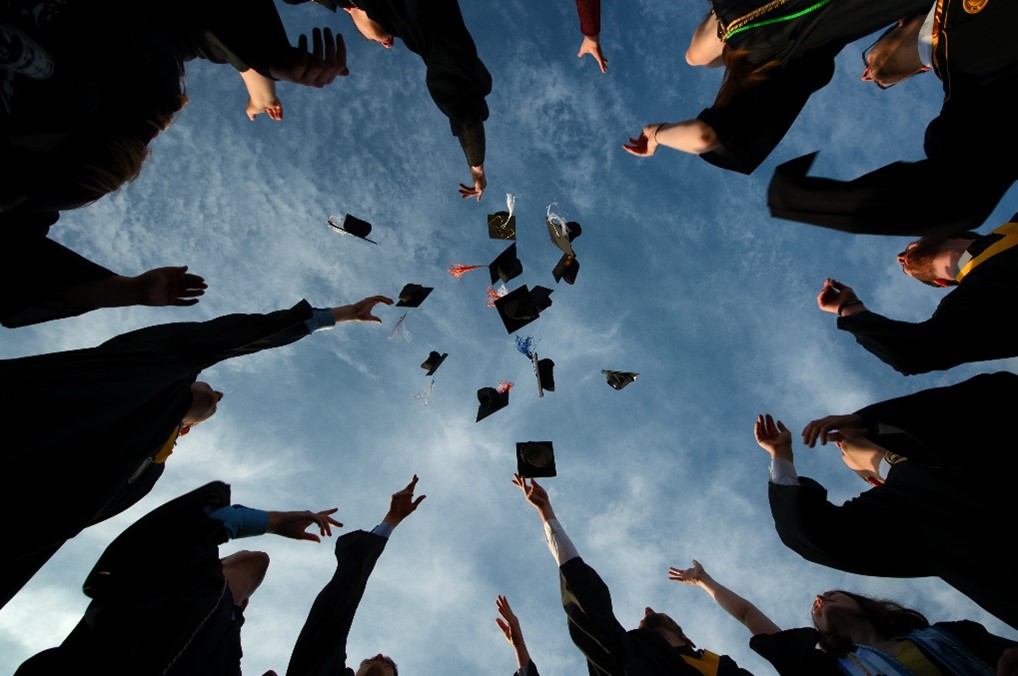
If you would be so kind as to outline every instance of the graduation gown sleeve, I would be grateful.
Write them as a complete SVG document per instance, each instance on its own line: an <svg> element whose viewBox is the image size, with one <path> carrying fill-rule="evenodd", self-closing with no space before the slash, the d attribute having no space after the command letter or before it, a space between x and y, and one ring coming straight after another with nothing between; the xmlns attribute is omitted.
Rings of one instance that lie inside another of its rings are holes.
<svg viewBox="0 0 1018 676"><path fill-rule="evenodd" d="M988 374L980 374L955 385L928 389L873 404L857 411L872 430L867 437L885 449L928 464L948 465L981 463L992 457L1009 464L1013 471L1018 460L1010 448L1013 441L1002 422L1009 419L1018 403L1018 375L1007 371ZM902 432L886 431L881 433L877 424L889 426Z"/></svg>
<svg viewBox="0 0 1018 676"><path fill-rule="evenodd" d="M750 648L772 664L779 676L834 676L841 673L834 659L817 648L820 633L815 629L806 627L782 631L775 634L761 634L753 636L750 641Z"/></svg>
<svg viewBox="0 0 1018 676"><path fill-rule="evenodd" d="M342 536L336 542L337 567L333 577L320 592L311 609L294 647L287 670L287 676L319 676L342 674L352 675L353 671L347 667L346 643L355 613L362 597L369 577L388 540L384 537L366 531L358 530Z"/></svg>
<svg viewBox="0 0 1018 676"><path fill-rule="evenodd" d="M1011 326L1018 293L1018 246L987 259L943 298L930 318L916 323L894 320L869 310L838 318L837 327L852 334L860 345L904 375L910 375L948 369L963 363L1018 356L1018 346Z"/></svg>
<svg viewBox="0 0 1018 676"><path fill-rule="evenodd" d="M838 507L828 501L826 489L814 480L800 475L800 486L769 484L769 501L778 536L785 545L809 561L848 572L869 575L892 577L915 577L936 575L935 567L925 564L921 555L903 557L891 555L901 549L900 534L893 528L870 528L871 524L879 523L886 514L872 494L885 488L872 489Z"/></svg>
<svg viewBox="0 0 1018 676"><path fill-rule="evenodd" d="M764 161L783 138L812 94L826 85L832 77L835 69L834 57L841 48L832 46L820 49L769 71L766 80L738 91L730 101L706 109L697 117L715 130L720 147L714 151L700 155L704 160L718 167L749 175Z"/></svg>

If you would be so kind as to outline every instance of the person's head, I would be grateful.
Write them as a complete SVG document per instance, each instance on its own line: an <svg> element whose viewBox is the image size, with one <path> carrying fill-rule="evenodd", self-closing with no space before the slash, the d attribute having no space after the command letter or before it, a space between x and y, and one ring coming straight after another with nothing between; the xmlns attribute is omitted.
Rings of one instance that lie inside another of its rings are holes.
<svg viewBox="0 0 1018 676"><path fill-rule="evenodd" d="M924 237L908 244L904 250L897 255L897 260L906 275L931 286L941 287L956 284L953 279L944 277L939 273L943 263L942 256L950 250L954 244L964 240L967 247L967 241L975 239L980 235L970 231L949 235Z"/></svg>
<svg viewBox="0 0 1018 676"><path fill-rule="evenodd" d="M870 81L884 89L899 83L918 73L930 70L920 60L918 45L918 34L926 15L921 15L901 20L882 34L875 43L863 52L864 69L861 77L862 81Z"/></svg>
<svg viewBox="0 0 1018 676"><path fill-rule="evenodd" d="M259 587L265 576L269 563L269 558L266 552L242 550L221 559L224 577L229 585L234 604L246 609L250 598Z"/></svg>
<svg viewBox="0 0 1018 676"><path fill-rule="evenodd" d="M394 37L383 28L381 24L371 19L364 10L352 7L345 8L361 35L367 39L378 43L387 49L392 47L394 43Z"/></svg>
<svg viewBox="0 0 1018 676"><path fill-rule="evenodd" d="M638 625L640 629L647 629L655 631L663 636L670 645L678 647L684 645L693 646L692 641L687 638L681 628L671 617L666 614L656 612L651 607L646 607L644 616Z"/></svg>
<svg viewBox="0 0 1018 676"><path fill-rule="evenodd" d="M223 393L215 390L208 383L197 381L191 384L192 402L191 406L184 416L183 423L188 426L193 426L210 418L216 413L218 404L223 397Z"/></svg>
<svg viewBox="0 0 1018 676"><path fill-rule="evenodd" d="M876 599L841 590L832 590L816 596L812 608L813 624L820 634L819 644L822 650L837 656L848 654L856 644L851 637L854 629L861 628L874 631L885 640L897 637L929 626L928 620L919 612L887 599Z"/></svg>
<svg viewBox="0 0 1018 676"><path fill-rule="evenodd" d="M398 676L398 669L396 663L389 657L379 653L373 657L362 660L359 667L354 676Z"/></svg>

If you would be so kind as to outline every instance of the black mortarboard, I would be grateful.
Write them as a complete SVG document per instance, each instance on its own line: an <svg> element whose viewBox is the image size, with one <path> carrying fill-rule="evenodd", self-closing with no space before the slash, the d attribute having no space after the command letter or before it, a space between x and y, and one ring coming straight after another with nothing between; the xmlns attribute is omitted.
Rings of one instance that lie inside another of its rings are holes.
<svg viewBox="0 0 1018 676"><path fill-rule="evenodd" d="M551 441L529 441L516 443L517 467L517 473L522 477L530 478L543 477L553 477L557 475L556 470L553 445Z"/></svg>
<svg viewBox="0 0 1018 676"><path fill-rule="evenodd" d="M372 228L371 224L354 216L347 214L342 224L336 223L336 218L331 216L327 219L327 223L337 232L352 235L374 244L378 244L366 236L370 234Z"/></svg>
<svg viewBox="0 0 1018 676"><path fill-rule="evenodd" d="M563 224L560 220L557 223L553 218L549 217L546 222L550 237L553 244L565 253L575 257L575 253L571 245L572 241L581 234L582 229L579 223L571 221Z"/></svg>
<svg viewBox="0 0 1018 676"><path fill-rule="evenodd" d="M431 351L427 359L421 364L421 368L427 370L426 376L430 376L433 375L448 355L446 353L440 354L436 351Z"/></svg>
<svg viewBox="0 0 1018 676"><path fill-rule="evenodd" d="M412 308L420 306L433 289L432 287L426 287L413 283L409 283L403 287L399 294L399 300L395 306L410 307Z"/></svg>
<svg viewBox="0 0 1018 676"><path fill-rule="evenodd" d="M637 380L638 373L630 372L624 372L608 370L602 370L602 374L606 374L607 382L613 389L620 390L624 388L629 384Z"/></svg>
<svg viewBox="0 0 1018 676"><path fill-rule="evenodd" d="M512 240L516 240L516 227L515 216L506 211L500 211L493 214L488 214L487 219L489 238L495 239Z"/></svg>
<svg viewBox="0 0 1018 676"><path fill-rule="evenodd" d="M515 242L490 263L489 268L491 283L494 284L500 279L505 283L518 276L523 273L523 264L517 256L516 242Z"/></svg>
<svg viewBox="0 0 1018 676"><path fill-rule="evenodd" d="M552 272L557 283L563 279L570 285L574 284L580 266L578 261L575 257L568 254L563 254L562 258L558 262Z"/></svg>
<svg viewBox="0 0 1018 676"><path fill-rule="evenodd" d="M524 285L494 301L494 305L500 316L507 330L511 334L538 318L541 311L551 305L550 294L552 290L538 286L531 291Z"/></svg>
<svg viewBox="0 0 1018 676"><path fill-rule="evenodd" d="M475 422L477 422L497 411L509 405L509 389L507 388L504 392L492 387L485 387L477 390L477 396L479 403L478 413Z"/></svg>
<svg viewBox="0 0 1018 676"><path fill-rule="evenodd" d="M533 358L538 384L539 392L539 396L543 396L544 390L554 392L555 388L553 372L554 366L554 362L550 358L538 359L536 351Z"/></svg>

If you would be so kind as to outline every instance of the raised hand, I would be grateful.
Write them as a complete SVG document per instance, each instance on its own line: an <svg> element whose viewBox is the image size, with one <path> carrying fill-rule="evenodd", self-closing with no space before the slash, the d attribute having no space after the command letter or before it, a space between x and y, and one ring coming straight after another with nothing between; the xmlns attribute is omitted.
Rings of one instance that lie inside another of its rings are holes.
<svg viewBox="0 0 1018 676"><path fill-rule="evenodd" d="M416 510L419 505L427 496L422 495L414 499L414 491L419 477L415 474L412 479L405 488L393 494L391 498L389 510L383 520L395 527L404 519Z"/></svg>
<svg viewBox="0 0 1018 676"><path fill-rule="evenodd" d="M363 322L381 323L382 320L372 313L375 306L380 303L388 305L392 305L394 301L388 297L380 295L376 295L364 299L354 304L332 308L332 313L333 317L337 323L352 321Z"/></svg>
<svg viewBox="0 0 1018 676"><path fill-rule="evenodd" d="M770 414L759 414L754 427L754 436L759 446L769 453L772 458L782 458L790 461L794 460L791 442L791 433L779 419L776 423Z"/></svg>
<svg viewBox="0 0 1018 676"><path fill-rule="evenodd" d="M537 509L543 521L555 518L547 492L534 479L530 479L529 486L526 478L518 474L514 474L512 482L523 492L526 501Z"/></svg>
<svg viewBox="0 0 1018 676"><path fill-rule="evenodd" d="M669 567L668 578L669 580L692 585L696 585L704 578L706 574L701 564L694 559L690 568L686 569L678 569L674 567Z"/></svg>
<svg viewBox="0 0 1018 676"><path fill-rule="evenodd" d="M153 269L133 278L133 283L137 292L138 304L150 306L189 306L199 303L198 297L204 295L207 285L202 277L187 273L188 266L166 267Z"/></svg>
<svg viewBox="0 0 1018 676"><path fill-rule="evenodd" d="M629 144L623 144L623 148L631 154L640 157L648 157L654 155L659 145L657 138L657 132L664 123L647 125L636 139L629 136Z"/></svg>
<svg viewBox="0 0 1018 676"><path fill-rule="evenodd" d="M305 511L297 512L269 512L269 521L267 532L294 539L320 542L320 536L306 532L307 528L313 525L317 525L321 536L332 536L331 526L342 527L343 524L333 519L331 515L337 512L339 508L334 508L318 512Z"/></svg>
<svg viewBox="0 0 1018 676"><path fill-rule="evenodd" d="M473 185L459 184L459 191L461 198L467 198L476 196L476 200L479 202L486 188L487 182L483 165L471 166L470 169Z"/></svg>
<svg viewBox="0 0 1018 676"><path fill-rule="evenodd" d="M584 36L582 43L576 57L581 58L585 55L591 55L596 62L602 73L607 73L607 61L602 52L598 36Z"/></svg>
<svg viewBox="0 0 1018 676"><path fill-rule="evenodd" d="M306 86L320 88L332 83L336 76L347 76L349 72L346 62L346 52L342 34L334 34L330 28L320 29L316 27L312 32L312 52L308 52L308 39L306 35L301 35L298 41L298 46L292 50L290 64L270 67L270 72L275 78Z"/></svg>
<svg viewBox="0 0 1018 676"><path fill-rule="evenodd" d="M499 595L496 600L496 606L502 618L496 618L496 622L502 631L509 644L515 648L523 645L524 643L522 632L517 618L513 612L505 596Z"/></svg>
<svg viewBox="0 0 1018 676"><path fill-rule="evenodd" d="M867 431L863 418L855 413L847 415L831 415L808 423L802 432L802 439L804 444L812 449L819 438L821 445L826 445L828 441L832 442L864 436Z"/></svg>
<svg viewBox="0 0 1018 676"><path fill-rule="evenodd" d="M272 120L280 122L283 118L283 110L281 101L278 97L274 97L266 101L256 101L252 98L249 98L246 108L246 114L251 121L254 121L257 115L264 113Z"/></svg>
<svg viewBox="0 0 1018 676"><path fill-rule="evenodd" d="M817 297L817 302L819 307L822 311L834 314L838 314L839 310L844 303L851 301L858 300L854 291L849 287L833 279L826 279L824 284Z"/></svg>

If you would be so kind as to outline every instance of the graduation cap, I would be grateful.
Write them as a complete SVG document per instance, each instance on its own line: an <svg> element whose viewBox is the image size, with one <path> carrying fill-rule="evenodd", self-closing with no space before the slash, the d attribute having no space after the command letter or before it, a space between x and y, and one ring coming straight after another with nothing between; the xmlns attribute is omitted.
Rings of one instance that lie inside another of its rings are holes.
<svg viewBox="0 0 1018 676"><path fill-rule="evenodd" d="M506 211L500 211L493 214L488 214L487 221L489 238L493 239L516 240L516 225L515 216Z"/></svg>
<svg viewBox="0 0 1018 676"><path fill-rule="evenodd" d="M421 364L421 368L427 370L426 376L430 376L433 375L444 361L448 355L444 353L440 355L437 351L431 351L427 359Z"/></svg>
<svg viewBox="0 0 1018 676"><path fill-rule="evenodd" d="M347 214L342 224L336 222L337 218L333 216L329 217L326 222L335 232L345 234L351 235L364 240L373 244L378 244L366 236L370 233L372 228L371 224L354 216Z"/></svg>
<svg viewBox="0 0 1018 676"><path fill-rule="evenodd" d="M550 358L538 359L538 355L535 351L532 358L538 385L539 397L543 397L544 390L555 392L554 375L553 377L554 362Z"/></svg>
<svg viewBox="0 0 1018 676"><path fill-rule="evenodd" d="M409 283L403 287L399 294L399 301L395 304L397 306L414 308L420 306L433 289L432 287L426 287L413 283Z"/></svg>
<svg viewBox="0 0 1018 676"><path fill-rule="evenodd" d="M552 243L558 248L566 254L575 257L575 253L571 245L572 241L582 233L582 229L579 223L573 221L567 222L563 222L561 218L556 215L549 214L546 220L547 226Z"/></svg>
<svg viewBox="0 0 1018 676"><path fill-rule="evenodd" d="M477 392L477 396L479 404L476 422L509 405L509 392L511 389L511 384L507 383L498 388L486 387L480 388Z"/></svg>
<svg viewBox="0 0 1018 676"><path fill-rule="evenodd" d="M552 302L549 297L553 290L538 286L531 290L525 285L493 301L494 305L500 316L507 330L511 334L538 318L541 311L550 306Z"/></svg>
<svg viewBox="0 0 1018 676"><path fill-rule="evenodd" d="M553 276L557 282L564 280L570 285L574 284L580 266L578 260L573 256L567 253L563 255L552 271Z"/></svg>
<svg viewBox="0 0 1018 676"><path fill-rule="evenodd" d="M491 262L488 267L490 273L491 283L494 284L500 279L504 283L522 274L523 270L523 264L517 256L516 242L510 246Z"/></svg>
<svg viewBox="0 0 1018 676"><path fill-rule="evenodd" d="M529 441L516 443L517 467L517 473L522 477L530 478L543 477L553 477L557 475L556 470L553 445L551 441Z"/></svg>
<svg viewBox="0 0 1018 676"><path fill-rule="evenodd" d="M606 375L608 384L615 390L621 390L631 383L637 380L638 373L607 370L600 371Z"/></svg>

